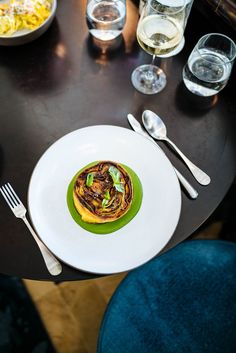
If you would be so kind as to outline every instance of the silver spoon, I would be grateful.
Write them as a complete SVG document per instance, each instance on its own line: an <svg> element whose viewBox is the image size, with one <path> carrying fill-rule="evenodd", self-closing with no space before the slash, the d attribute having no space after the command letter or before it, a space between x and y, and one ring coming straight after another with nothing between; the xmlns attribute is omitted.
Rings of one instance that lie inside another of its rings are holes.
<svg viewBox="0 0 236 353"><path fill-rule="evenodd" d="M128 114L127 117L130 124L134 131L148 139L154 143L156 147L160 149L156 142L144 129L141 125L132 114ZM185 190L192 199L196 199L198 197L198 193L193 187L177 169L173 166L176 174L179 180L179 181Z"/></svg>
<svg viewBox="0 0 236 353"><path fill-rule="evenodd" d="M209 176L199 168L190 161L179 149L167 136L167 131L166 127L164 123L158 115L153 112L149 110L145 110L142 115L142 120L145 127L149 134L155 139L159 140L163 140L167 142L171 145L184 161L195 178L201 185L207 185L209 184L211 180Z"/></svg>

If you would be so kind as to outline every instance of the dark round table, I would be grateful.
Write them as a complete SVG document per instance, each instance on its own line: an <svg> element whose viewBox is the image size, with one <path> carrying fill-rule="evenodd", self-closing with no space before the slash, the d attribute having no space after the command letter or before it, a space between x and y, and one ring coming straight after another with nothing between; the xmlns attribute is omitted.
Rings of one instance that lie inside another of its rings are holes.
<svg viewBox="0 0 236 353"><path fill-rule="evenodd" d="M150 109L158 113L164 120L168 128L168 135L191 160L210 175L212 180L211 185L204 187L197 183L180 159L163 143L159 143L173 164L192 184L199 192L198 200L192 200L182 191L182 210L178 226L171 240L167 245L165 251L190 236L212 213L223 199L232 183L236 172L235 111L236 104L233 93L234 72L228 85L218 96L211 99L201 99L186 91L182 82L182 69L190 52L201 35L210 32L218 31L228 34L228 29L219 18L215 18L213 12L208 18L199 9L201 3L196 0L196 4L191 13L185 33L186 46L178 56L156 61L167 73L168 82L166 88L157 95L147 96L137 92L132 86L130 79L132 70L140 64L149 63L152 58L140 49L137 43L135 33L138 17L137 1L127 0L127 22L121 37L106 49L89 36L85 18L86 0L59 0L57 14L50 28L43 36L31 43L18 47L0 47L0 77L1 81L0 98L0 184L10 181L23 201L27 206L27 192L31 174L38 160L48 147L59 138L72 131L87 126L105 124L130 128L126 116L131 112L140 122L143 109ZM71 268L63 263L63 273L56 278L48 273L36 244L22 221L15 218L2 197L0 203L0 273L39 280L55 280L62 281L92 278L97 276Z"/></svg>

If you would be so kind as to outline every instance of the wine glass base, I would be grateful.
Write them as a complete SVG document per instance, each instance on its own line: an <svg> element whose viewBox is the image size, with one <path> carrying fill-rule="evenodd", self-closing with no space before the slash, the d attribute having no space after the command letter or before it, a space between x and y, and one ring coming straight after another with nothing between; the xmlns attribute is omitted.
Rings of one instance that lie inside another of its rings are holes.
<svg viewBox="0 0 236 353"><path fill-rule="evenodd" d="M152 95L150 94L155 94L163 90L166 85L166 76L162 69L154 65L142 65L138 67L132 72L131 79L133 85L138 91L142 93Z"/></svg>

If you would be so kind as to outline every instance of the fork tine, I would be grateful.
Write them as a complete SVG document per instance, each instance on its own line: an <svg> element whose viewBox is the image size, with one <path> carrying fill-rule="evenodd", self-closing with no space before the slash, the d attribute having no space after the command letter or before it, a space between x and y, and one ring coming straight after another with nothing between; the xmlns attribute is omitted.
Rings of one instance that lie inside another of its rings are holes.
<svg viewBox="0 0 236 353"><path fill-rule="evenodd" d="M8 187L6 183L3 187L5 194L9 201L14 207L17 206L17 205L8 188Z"/></svg>
<svg viewBox="0 0 236 353"><path fill-rule="evenodd" d="M19 204L15 198L8 185L9 184L5 184L5 188L7 191L8 197L12 202L16 207L18 204Z"/></svg>
<svg viewBox="0 0 236 353"><path fill-rule="evenodd" d="M4 188L4 187L3 185L0 189L2 195L10 208L13 210L14 205L12 205L12 204L8 198L6 192Z"/></svg>
<svg viewBox="0 0 236 353"><path fill-rule="evenodd" d="M22 204L22 203L18 196L14 190L10 183L7 183L8 186L15 198L17 202L17 204Z"/></svg>

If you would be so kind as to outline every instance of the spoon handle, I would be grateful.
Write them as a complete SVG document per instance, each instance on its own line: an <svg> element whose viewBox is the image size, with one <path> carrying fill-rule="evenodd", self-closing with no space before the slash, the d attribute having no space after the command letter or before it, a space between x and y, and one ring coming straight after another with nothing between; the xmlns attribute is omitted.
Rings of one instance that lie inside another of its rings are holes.
<svg viewBox="0 0 236 353"><path fill-rule="evenodd" d="M198 197L198 193L187 180L178 170L174 167L175 172L179 180L179 181L182 185L186 191L192 199L196 199Z"/></svg>
<svg viewBox="0 0 236 353"><path fill-rule="evenodd" d="M191 172L195 178L200 184L205 186L209 184L211 180L209 176L199 168L190 161L180 150L170 139L166 137L165 140L166 141L169 143L180 156L188 167Z"/></svg>

